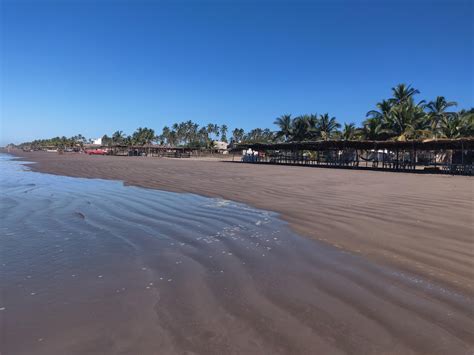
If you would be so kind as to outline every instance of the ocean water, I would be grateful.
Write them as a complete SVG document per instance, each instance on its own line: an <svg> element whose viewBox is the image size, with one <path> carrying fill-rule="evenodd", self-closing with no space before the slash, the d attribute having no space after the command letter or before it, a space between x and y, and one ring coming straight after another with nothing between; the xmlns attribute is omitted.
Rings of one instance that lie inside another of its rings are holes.
<svg viewBox="0 0 474 355"><path fill-rule="evenodd" d="M31 172L22 163L3 153L0 157L0 288L0 354L101 354L246 353L310 353L314 350L327 353L390 349L402 352L419 346L441 351L465 349L468 345L461 337L448 337L439 323L450 312L453 301L457 308L469 307L469 301L450 291L396 271L376 266L360 258L297 236L275 213L224 200L125 186L121 182L64 177ZM421 301L424 292L450 299L450 305L441 302L427 301L421 311L409 306ZM471 323L456 313L450 321L457 321L460 328ZM416 340L396 343L394 334ZM376 338L373 343L367 343L368 332ZM421 317L428 311L433 312L432 319ZM432 339L433 334L442 334L444 338ZM405 319L414 320L408 326Z"/></svg>

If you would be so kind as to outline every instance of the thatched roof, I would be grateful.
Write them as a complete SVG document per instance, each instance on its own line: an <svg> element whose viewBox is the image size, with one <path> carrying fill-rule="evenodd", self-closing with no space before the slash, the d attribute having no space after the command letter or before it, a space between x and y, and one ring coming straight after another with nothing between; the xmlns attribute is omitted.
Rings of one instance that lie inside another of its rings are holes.
<svg viewBox="0 0 474 355"><path fill-rule="evenodd" d="M192 147L176 147L172 146L156 145L151 144L139 145L125 145L115 144L117 145L105 146L103 147L112 148L133 149L145 149L160 150L164 151L168 150L183 151L198 150L203 148L196 147L198 148Z"/></svg>
<svg viewBox="0 0 474 355"><path fill-rule="evenodd" d="M254 150L312 150L314 151L336 149L340 150L345 149L359 149L364 150L377 149L402 150L404 149L409 150L413 149L422 150L464 149L469 150L474 150L474 137L468 137L457 139L436 139L422 140L400 141L349 141L339 140L317 141L286 142L282 143L261 143L239 144L235 146L233 150L242 150L250 148Z"/></svg>

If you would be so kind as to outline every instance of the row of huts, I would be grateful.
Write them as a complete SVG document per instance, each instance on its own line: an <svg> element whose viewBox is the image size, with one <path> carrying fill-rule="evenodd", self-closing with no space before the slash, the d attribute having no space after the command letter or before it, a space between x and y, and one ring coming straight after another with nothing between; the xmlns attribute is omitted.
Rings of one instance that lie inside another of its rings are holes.
<svg viewBox="0 0 474 355"><path fill-rule="evenodd" d="M242 162L251 163L304 165L326 167L371 169L395 171L426 172L441 172L465 175L472 175L474 171L474 138L464 138L460 139L443 139L400 141L347 141L339 140L317 141L307 141L297 142L240 144L234 148L234 152L242 153Z"/></svg>

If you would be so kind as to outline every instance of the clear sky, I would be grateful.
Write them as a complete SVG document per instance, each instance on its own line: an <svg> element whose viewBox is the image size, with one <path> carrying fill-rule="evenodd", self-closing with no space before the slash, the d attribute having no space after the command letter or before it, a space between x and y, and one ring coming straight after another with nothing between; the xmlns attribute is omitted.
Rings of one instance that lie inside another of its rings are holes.
<svg viewBox="0 0 474 355"><path fill-rule="evenodd" d="M137 126L148 126L161 133L162 126L189 119L202 124L212 122L245 129L271 127L275 117L285 113L299 114L328 112L342 122L360 122L376 102L390 95L390 88L401 82L412 84L421 91L420 98L429 99L442 95L459 102L460 109L474 106L474 26L473 0L411 1L280 1L175 1L43 1L1 0L1 125L0 144L63 135L69 136L81 133L88 137L97 137L121 129L130 135Z"/></svg>

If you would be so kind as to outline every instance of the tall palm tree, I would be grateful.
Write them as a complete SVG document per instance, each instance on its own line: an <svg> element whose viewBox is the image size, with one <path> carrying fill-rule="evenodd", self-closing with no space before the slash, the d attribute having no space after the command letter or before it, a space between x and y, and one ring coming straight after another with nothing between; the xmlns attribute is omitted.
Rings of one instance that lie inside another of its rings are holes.
<svg viewBox="0 0 474 355"><path fill-rule="evenodd" d="M177 133L175 130L171 130L169 133L167 140L169 145L172 146L177 146L177 145L179 142L178 138Z"/></svg>
<svg viewBox="0 0 474 355"><path fill-rule="evenodd" d="M175 122L172 126L172 130L175 132L175 136L178 141L180 137L179 138L179 133L178 133L181 129L181 128L180 124L176 123Z"/></svg>
<svg viewBox="0 0 474 355"><path fill-rule="evenodd" d="M457 106L457 102L453 101L447 101L445 97L443 96L437 96L437 97L434 101L430 101L426 106L426 107L430 113L439 114L445 113L448 108L450 107Z"/></svg>
<svg viewBox="0 0 474 355"><path fill-rule="evenodd" d="M235 128L232 132L232 140L237 143L241 142L245 134L244 129Z"/></svg>
<svg viewBox="0 0 474 355"><path fill-rule="evenodd" d="M217 139L218 139L220 132L220 126L218 124L214 124L213 128L213 132L215 135Z"/></svg>
<svg viewBox="0 0 474 355"><path fill-rule="evenodd" d="M113 144L118 145L123 144L123 142L125 138L125 134L120 130L116 130L112 135L112 140Z"/></svg>
<svg viewBox="0 0 474 355"><path fill-rule="evenodd" d="M227 125L223 124L220 128L221 137L221 141L226 142L227 142L227 136L226 136L228 129Z"/></svg>
<svg viewBox="0 0 474 355"><path fill-rule="evenodd" d="M207 131L209 135L213 133L214 131L214 124L210 123L208 123L206 127Z"/></svg>
<svg viewBox="0 0 474 355"><path fill-rule="evenodd" d="M209 139L208 133L207 132L207 128L205 127L201 127L198 132L199 141L200 145L202 145L207 146Z"/></svg>
<svg viewBox="0 0 474 355"><path fill-rule="evenodd" d="M337 121L335 117L330 117L328 113L324 113L326 114L320 115L319 122L319 129L321 136L322 140L328 140L341 126Z"/></svg>
<svg viewBox="0 0 474 355"><path fill-rule="evenodd" d="M310 114L308 115L304 115L306 122L307 120L308 130L308 137L306 137L310 140L315 140L320 138L321 137L320 124L317 114Z"/></svg>
<svg viewBox="0 0 474 355"><path fill-rule="evenodd" d="M170 144L170 138L169 140L171 130L168 126L164 126L162 130L161 139L162 141L168 143L166 144Z"/></svg>
<svg viewBox="0 0 474 355"><path fill-rule="evenodd" d="M382 101L376 104L378 110L372 110L368 112L367 111L366 117L369 118L373 118L379 120L380 122L385 121L388 116L389 115L393 105L391 101L389 100L382 100Z"/></svg>
<svg viewBox="0 0 474 355"><path fill-rule="evenodd" d="M411 85L402 84L398 84L397 86L392 88L393 96L393 98L389 99L393 104L397 104L404 103L415 95L420 93L419 90L415 89L416 88L411 87Z"/></svg>
<svg viewBox="0 0 474 355"><path fill-rule="evenodd" d="M287 141L288 141L292 134L292 126L293 122L292 121L291 114L285 114L275 119L274 124L278 126L279 130L276 134L276 138L279 138L284 137L286 142Z"/></svg>
<svg viewBox="0 0 474 355"><path fill-rule="evenodd" d="M433 135L437 137L438 132L440 123L443 119L448 113L446 110L450 107L457 106L457 102L451 101L447 101L444 96L438 96L434 101L430 101L426 106L430 118L431 124L430 124Z"/></svg>
<svg viewBox="0 0 474 355"><path fill-rule="evenodd" d="M198 130L199 126L198 124L191 121L188 121L188 128L189 134L188 134L190 142L195 144L197 142Z"/></svg>

